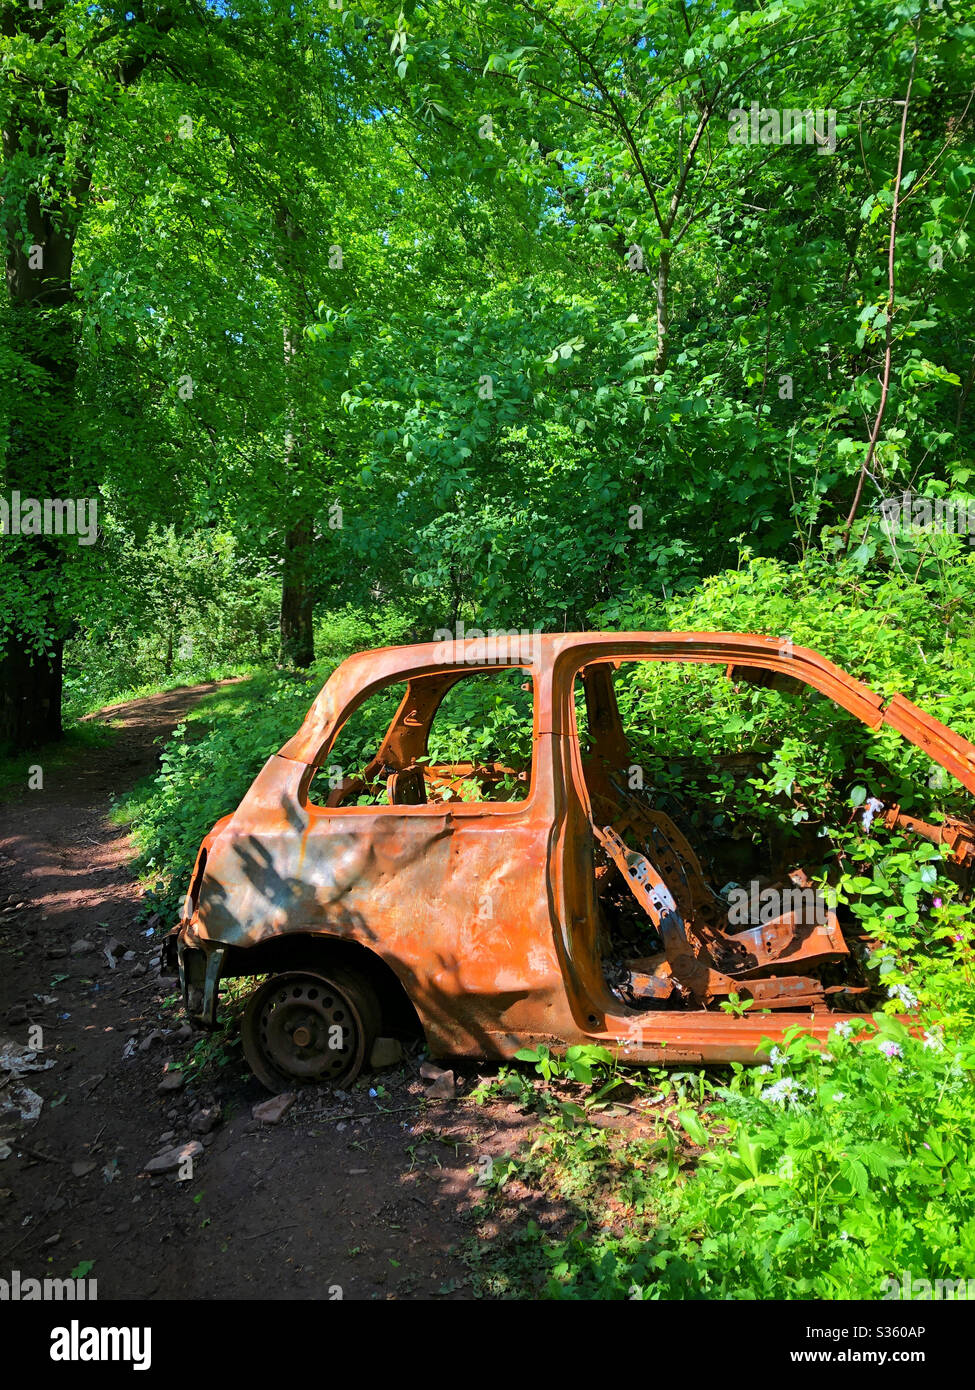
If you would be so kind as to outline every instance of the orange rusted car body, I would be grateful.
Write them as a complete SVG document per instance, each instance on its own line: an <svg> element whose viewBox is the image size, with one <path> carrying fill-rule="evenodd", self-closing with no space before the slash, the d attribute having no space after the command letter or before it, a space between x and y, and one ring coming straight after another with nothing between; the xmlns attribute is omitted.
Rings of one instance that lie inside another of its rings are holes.
<svg viewBox="0 0 975 1390"><path fill-rule="evenodd" d="M776 686L798 681L836 702L874 730L888 725L913 742L975 794L975 747L898 695L887 701L814 652L764 636L695 632L537 635L516 643L504 636L439 644L381 649L352 656L334 671L296 734L267 762L234 813L218 823L204 841L176 935L187 1008L198 1020L213 1022L220 978L266 970L280 944L300 937L379 959L412 1001L432 1055L501 1059L540 1043L557 1050L581 1042L625 1047L629 1061L652 1063L754 1061L759 1041L797 1025L822 1040L843 1014L808 1002L756 1016L731 1016L717 1008L628 1008L607 986L599 950L598 856L606 769L625 767L630 758L607 672L623 660L722 664L731 678ZM531 680L534 704L531 785L519 802L426 802L411 784L426 753L431 720L448 690L466 675L520 667ZM399 788L398 805L317 805L309 799L309 787L346 719L370 694L393 682L406 682L406 693L370 767ZM960 861L974 853L971 825L956 821L942 827L913 823ZM578 736L573 691L579 673L587 677L590 749L584 756Z"/></svg>

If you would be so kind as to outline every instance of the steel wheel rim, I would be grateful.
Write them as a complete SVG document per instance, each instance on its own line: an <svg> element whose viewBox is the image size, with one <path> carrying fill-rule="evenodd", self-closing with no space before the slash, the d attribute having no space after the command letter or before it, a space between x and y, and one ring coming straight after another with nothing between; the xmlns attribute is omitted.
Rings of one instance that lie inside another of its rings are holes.
<svg viewBox="0 0 975 1390"><path fill-rule="evenodd" d="M337 1083L356 1066L363 1044L363 1029L358 1013L345 994L326 978L302 972L270 981L263 988L253 1022L253 1037L265 1066L291 1084Z"/></svg>

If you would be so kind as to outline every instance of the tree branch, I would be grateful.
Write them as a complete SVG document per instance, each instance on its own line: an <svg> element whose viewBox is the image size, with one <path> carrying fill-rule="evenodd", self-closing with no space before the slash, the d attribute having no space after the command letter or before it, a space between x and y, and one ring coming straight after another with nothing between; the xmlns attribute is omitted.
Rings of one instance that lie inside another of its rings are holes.
<svg viewBox="0 0 975 1390"><path fill-rule="evenodd" d="M895 309L895 255L897 226L908 114L918 51L917 29L915 31L915 42L905 98L903 102L888 251L888 295L886 311L884 364L881 397L866 453L862 462L854 498L842 533L840 554L845 554L848 548L852 529L860 505L864 484L872 463L884 418L887 404L892 366L893 316Z"/></svg>

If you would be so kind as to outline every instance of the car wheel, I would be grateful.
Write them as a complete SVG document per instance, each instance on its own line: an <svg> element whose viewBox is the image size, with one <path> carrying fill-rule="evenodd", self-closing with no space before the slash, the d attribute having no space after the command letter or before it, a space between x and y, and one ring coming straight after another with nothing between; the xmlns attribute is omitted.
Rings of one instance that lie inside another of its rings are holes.
<svg viewBox="0 0 975 1390"><path fill-rule="evenodd" d="M374 991L368 981L346 970L293 970L269 978L249 999L242 1022L243 1052L255 1076L273 1093L308 1084L350 1086L368 1060L379 1028L380 1008Z"/></svg>

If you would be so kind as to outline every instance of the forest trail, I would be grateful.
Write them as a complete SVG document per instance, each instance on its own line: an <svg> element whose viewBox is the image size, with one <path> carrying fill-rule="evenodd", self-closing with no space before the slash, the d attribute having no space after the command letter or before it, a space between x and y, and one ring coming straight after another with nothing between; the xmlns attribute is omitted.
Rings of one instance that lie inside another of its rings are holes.
<svg viewBox="0 0 975 1390"><path fill-rule="evenodd" d="M13 1076L0 1064L0 1184L0 1277L17 1268L23 1278L63 1277L89 1260L98 1298L418 1299L471 1296L458 1246L472 1233L478 1158L507 1151L524 1133L526 1120L504 1104L475 1107L463 1099L435 1104L425 1099L415 1059L393 1072L376 1073L342 1099L307 1091L274 1127L252 1119L252 1107L269 1096L245 1070L238 1043L209 1045L181 1019L173 978L160 977L156 963L162 931L139 920L140 888L131 871L132 846L125 829L110 822L111 801L153 771L171 730L198 699L217 687L209 683L108 707L92 718L118 726L109 741L44 774L44 789L7 794L0 806L0 1045L8 1059L34 1044L44 1068ZM189 1180L144 1175L144 1164L166 1147L201 1144ZM159 1091L167 1063L188 1069L182 1089ZM39 1119L23 1119L32 1091L42 1102Z"/></svg>

